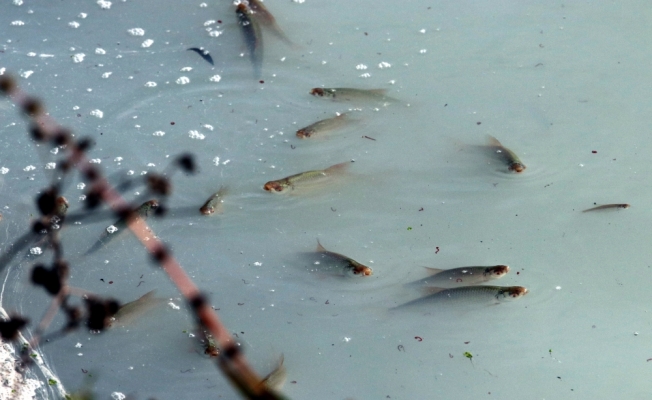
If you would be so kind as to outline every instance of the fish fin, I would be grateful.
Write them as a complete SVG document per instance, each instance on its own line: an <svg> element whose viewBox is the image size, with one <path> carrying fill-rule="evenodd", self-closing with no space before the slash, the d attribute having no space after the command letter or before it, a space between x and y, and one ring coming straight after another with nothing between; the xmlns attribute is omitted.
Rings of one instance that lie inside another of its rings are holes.
<svg viewBox="0 0 652 400"><path fill-rule="evenodd" d="M442 269L433 268L429 267L422 267L426 269L428 273L433 275L439 273L443 271Z"/></svg>
<svg viewBox="0 0 652 400"><path fill-rule="evenodd" d="M213 59L212 58L208 51L203 49L204 48L196 48L192 47L194 48L188 48L187 51L193 51L200 55L203 59L212 65L214 65Z"/></svg>
<svg viewBox="0 0 652 400"><path fill-rule="evenodd" d="M327 251L321 244L319 240L320 239L317 239L317 243L318 243L317 247L316 252L323 252Z"/></svg>
<svg viewBox="0 0 652 400"><path fill-rule="evenodd" d="M501 143L496 138L491 135L487 135L489 146L496 147L503 147Z"/></svg>
<svg viewBox="0 0 652 400"><path fill-rule="evenodd" d="M327 174L334 174L343 173L348 167L351 163L352 162L349 161L337 164L336 164L327 168L324 172Z"/></svg>
<svg viewBox="0 0 652 400"><path fill-rule="evenodd" d="M155 295L156 289L154 289L150 291L141 296L138 300L146 300L151 298Z"/></svg>
<svg viewBox="0 0 652 400"><path fill-rule="evenodd" d="M438 293L444 290L446 290L445 288L441 288L437 287L428 286L420 289L421 293L425 296L426 295L430 295Z"/></svg>

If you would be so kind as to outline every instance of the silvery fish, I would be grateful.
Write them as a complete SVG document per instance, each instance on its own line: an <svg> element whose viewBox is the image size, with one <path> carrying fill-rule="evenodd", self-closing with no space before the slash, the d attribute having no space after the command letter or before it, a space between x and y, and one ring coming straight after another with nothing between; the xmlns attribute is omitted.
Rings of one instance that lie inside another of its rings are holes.
<svg viewBox="0 0 652 400"><path fill-rule="evenodd" d="M365 100L388 101L394 101L394 99L386 95L387 89L366 89L344 88L313 88L309 93L314 96L328 98L334 101L348 101Z"/></svg>
<svg viewBox="0 0 652 400"><path fill-rule="evenodd" d="M263 189L270 192L279 193L290 190L294 190L299 187L323 183L335 176L343 173L350 163L351 162L344 162L332 166L324 170L317 170L309 171L289 176L285 178L265 183Z"/></svg>
<svg viewBox="0 0 652 400"><path fill-rule="evenodd" d="M474 266L449 269L444 270L426 267L431 276L410 283L409 286L432 286L442 288L451 288L474 285L501 278L509 272L509 267L505 265L498 265L494 266Z"/></svg>
<svg viewBox="0 0 652 400"><path fill-rule="evenodd" d="M327 256L337 261L346 263L344 269L346 273L350 273L354 275L363 276L369 276L373 274L373 270L369 267L362 264L348 257L341 254L326 250L321 244L318 239L317 241L318 245L317 246L316 252Z"/></svg>
<svg viewBox="0 0 652 400"><path fill-rule="evenodd" d="M503 162L507 165L509 171L520 173L524 171L526 167L515 153L509 149L503 146L494 136L488 135L488 139L489 143L486 147Z"/></svg>
<svg viewBox="0 0 652 400"><path fill-rule="evenodd" d="M262 37L258 23L255 19L250 18L251 12L243 3L239 3L236 9L236 13L238 18L238 22L241 27L245 42L248 49L251 61L254 68L254 74L257 80L259 79L262 73L263 51L263 44Z"/></svg>
<svg viewBox="0 0 652 400"><path fill-rule="evenodd" d="M581 211L584 212L597 211L601 210L614 209L626 209L630 207L630 205L625 203L621 204L610 204L598 206L588 209Z"/></svg>
<svg viewBox="0 0 652 400"><path fill-rule="evenodd" d="M398 306L393 309L396 309L423 305L448 304L452 305L475 304L495 304L511 300L519 299L528 293L528 289L521 286L510 286L506 287L496 286L468 286L450 289L434 288L425 288L426 296L411 301Z"/></svg>
<svg viewBox="0 0 652 400"><path fill-rule="evenodd" d="M275 18L268 10L262 2L258 0L248 0L249 7L253 13L253 18L257 19L260 23L262 25L269 29L276 36L284 42L294 48L294 43L290 40L280 28L276 22Z"/></svg>
<svg viewBox="0 0 652 400"><path fill-rule="evenodd" d="M340 128L347 124L348 120L346 112L333 117L329 118L318 121L310 125L300 129L296 131L296 136L300 138L309 138L315 135L319 134Z"/></svg>
<svg viewBox="0 0 652 400"><path fill-rule="evenodd" d="M200 213L204 215L211 215L215 213L221 214L223 211L223 199L227 192L227 188L223 185L217 192L212 195L200 209Z"/></svg>
<svg viewBox="0 0 652 400"><path fill-rule="evenodd" d="M109 323L109 327L126 326L141 318L145 314L154 308L161 305L165 302L165 299L157 298L154 297L155 291L154 289L135 300L127 303L119 307L118 311L114 314Z"/></svg>

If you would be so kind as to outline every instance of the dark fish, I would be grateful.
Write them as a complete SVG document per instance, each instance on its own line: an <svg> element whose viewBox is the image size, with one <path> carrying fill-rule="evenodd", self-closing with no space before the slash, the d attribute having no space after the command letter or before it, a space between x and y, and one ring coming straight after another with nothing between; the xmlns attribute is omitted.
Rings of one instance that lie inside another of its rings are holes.
<svg viewBox="0 0 652 400"><path fill-rule="evenodd" d="M445 270L425 267L432 275L426 278L413 282L407 285L414 286L432 286L440 288L452 288L466 286L470 286L501 278L509 272L509 267L505 265L498 265L494 266L476 266L455 268Z"/></svg>
<svg viewBox="0 0 652 400"><path fill-rule="evenodd" d="M123 232L128 230L128 225L127 220L121 218L107 228L100 238L85 254L86 255L92 254L109 243L111 241L122 234ZM142 204L139 208L135 210L135 217L145 219L158 208L159 204L157 200L151 200Z"/></svg>
<svg viewBox="0 0 652 400"><path fill-rule="evenodd" d="M610 204L598 206L589 209L583 210L583 212L596 211L600 210L613 209L626 209L630 207L630 205L628 204L624 203L622 204Z"/></svg>
<svg viewBox="0 0 652 400"><path fill-rule="evenodd" d="M203 59L212 65L214 65L213 59L212 58L208 51L203 48L204 47L198 48L192 47L194 48L188 48L187 51L193 51L200 55Z"/></svg>
<svg viewBox="0 0 652 400"><path fill-rule="evenodd" d="M262 73L263 51L263 44L262 37L258 23L255 19L250 18L251 10L247 8L248 7L241 3L236 7L236 13L238 18L238 22L241 27L246 45L249 51L251 61L254 68L254 74L257 80L259 79Z"/></svg>
<svg viewBox="0 0 652 400"><path fill-rule="evenodd" d="M253 13L253 17L259 21L261 25L262 25L269 29L276 36L291 47L295 46L293 42L288 38L278 25L274 17L268 10L262 2L258 0L248 0L249 7Z"/></svg>
<svg viewBox="0 0 652 400"><path fill-rule="evenodd" d="M365 276L369 276L373 274L373 270L369 267L362 264L344 255L326 250L317 239L318 245L316 251L318 253L323 254L340 262L345 262L345 271L353 274L354 275Z"/></svg>
<svg viewBox="0 0 652 400"><path fill-rule="evenodd" d="M503 161L507 166L509 171L520 173L524 171L526 167L521 161L517 155L509 149L503 146L494 136L488 135L488 139L489 143L486 147L491 150L493 154Z"/></svg>
<svg viewBox="0 0 652 400"><path fill-rule="evenodd" d="M223 199L227 192L227 188L223 185L217 192L212 195L200 209L200 213L204 215L211 215L215 213L221 214L223 210L222 203Z"/></svg>

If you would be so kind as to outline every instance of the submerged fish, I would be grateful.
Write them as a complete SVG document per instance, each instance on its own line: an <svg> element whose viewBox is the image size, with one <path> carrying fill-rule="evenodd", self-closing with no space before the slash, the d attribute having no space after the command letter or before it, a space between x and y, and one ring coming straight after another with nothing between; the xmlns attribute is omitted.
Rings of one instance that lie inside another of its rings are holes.
<svg viewBox="0 0 652 400"><path fill-rule="evenodd" d="M262 2L258 0L248 0L249 7L253 13L253 17L259 21L261 25L266 27L276 36L290 46L294 46L294 44L285 34L280 28L276 22L275 18L268 10Z"/></svg>
<svg viewBox="0 0 652 400"><path fill-rule="evenodd" d="M394 309L427 304L482 304L488 302L494 304L510 300L514 300L522 297L528 293L528 289L520 286L510 286L506 287L496 286L468 286L450 289L434 288L424 288L428 295L395 307Z"/></svg>
<svg viewBox="0 0 652 400"><path fill-rule="evenodd" d="M513 172L520 173L524 171L526 167L521 161L517 155L509 149L503 146L494 136L488 135L488 139L489 143L487 147L504 162L507 164L508 170Z"/></svg>
<svg viewBox="0 0 652 400"><path fill-rule="evenodd" d="M318 243L316 251L318 253L323 254L336 260L347 264L344 266L345 272L349 272L355 275L365 276L369 276L373 274L373 270L369 267L362 264L344 255L326 250L317 239L317 243Z"/></svg>
<svg viewBox="0 0 652 400"><path fill-rule="evenodd" d="M124 231L128 230L128 226L127 219L121 218L107 228L106 229L100 238L85 254L86 255L92 254L109 243L112 240L121 235ZM154 200L145 202L135 210L135 217L140 218L144 220L159 207L158 201Z"/></svg>
<svg viewBox="0 0 652 400"><path fill-rule="evenodd" d="M313 88L309 93L314 96L329 98L335 101L371 100L382 100L384 101L395 100L386 95L386 89L365 89L343 88Z"/></svg>
<svg viewBox="0 0 652 400"><path fill-rule="evenodd" d="M588 209L581 211L583 212L596 211L600 210L613 209L626 209L630 207L630 205L625 203L621 204L610 204L598 206Z"/></svg>
<svg viewBox="0 0 652 400"><path fill-rule="evenodd" d="M187 51L193 51L200 55L204 60L208 62L212 65L214 65L213 59L212 58L208 51L203 48L196 48L192 47L194 48L188 48Z"/></svg>
<svg viewBox="0 0 652 400"><path fill-rule="evenodd" d="M265 183L264 190L275 193L279 193L288 190L293 190L299 186L303 185L316 184L327 180L336 175L343 173L350 163L351 162L344 162L332 166L324 170L316 170L299 173L282 179Z"/></svg>
<svg viewBox="0 0 652 400"><path fill-rule="evenodd" d="M217 212L219 214L223 213L223 209L222 202L223 204L223 199L227 192L227 188L225 186L221 186L219 190L210 197L206 202L200 209L201 214L206 215L211 215Z"/></svg>
<svg viewBox="0 0 652 400"><path fill-rule="evenodd" d="M409 285L428 286L433 286L441 288L450 288L475 285L489 281L501 278L509 272L509 267L505 265L498 265L489 267L481 266L462 267L445 270L425 267L432 276L410 283Z"/></svg>
<svg viewBox="0 0 652 400"><path fill-rule="evenodd" d="M249 51L251 61L254 68L254 74L257 79L260 78L262 72L263 50L263 44L262 37L258 23L255 19L250 18L251 10L241 2L236 9L236 13L238 18L238 22L241 27L246 45Z"/></svg>
<svg viewBox="0 0 652 400"><path fill-rule="evenodd" d="M300 138L308 138L314 135L337 129L345 125L348 121L347 115L345 112L334 117L329 118L318 121L310 125L300 129L296 131L296 136Z"/></svg>
<svg viewBox="0 0 652 400"><path fill-rule="evenodd" d="M111 319L108 327L125 326L132 323L157 306L162 305L166 299L156 298L154 296L155 290L152 290L135 300L127 303L121 306Z"/></svg>
<svg viewBox="0 0 652 400"><path fill-rule="evenodd" d="M284 357L282 353L281 355L278 364L267 376L262 379L261 384L266 386L267 388L278 391L282 388L285 383L287 379L287 371L284 365Z"/></svg>

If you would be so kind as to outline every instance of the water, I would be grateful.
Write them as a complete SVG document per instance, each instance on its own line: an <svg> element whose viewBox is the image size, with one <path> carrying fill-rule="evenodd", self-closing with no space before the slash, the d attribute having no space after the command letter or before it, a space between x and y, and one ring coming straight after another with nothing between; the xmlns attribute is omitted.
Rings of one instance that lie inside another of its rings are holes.
<svg viewBox="0 0 652 400"><path fill-rule="evenodd" d="M651 22L647 4L639 1L578 3L516 2L282 2L265 2L297 49L266 34L262 83L255 80L231 3L113 2L108 10L93 2L71 2L54 7L16 2L3 5L0 70L18 76L23 89L42 98L53 118L96 143L90 155L109 176L122 177L163 170L180 151L195 153L201 172L195 176L175 175L170 218L149 220L243 345L248 359L264 376L283 352L289 376L284 391L292 398L541 398L642 398L652 390L647 374L651 332L646 282L652 271L649 262L649 191L645 178L650 172L647 112L650 57L643 28ZM238 398L188 336L194 324L177 292L133 238L125 238L86 258L80 257L114 218L67 226L63 239L67 256L75 262L70 284L126 303L153 289L180 307L155 310L138 324L98 336L79 331L40 348L42 356L70 391L94 376L94 389L104 399L114 392L161 398ZM10 170L0 176L1 242L6 244L29 228L35 192L49 184L47 162L59 162L56 156L36 148L25 133L25 122L9 102L0 102L0 166ZM496 284L526 286L530 293L519 301L493 306L435 309L428 316L421 312L387 313L388 309L418 296L418 292L402 284L425 277L422 266L439 268L507 264L512 271ZM304 196L275 196L261 190L266 181L355 159L346 178ZM39 320L50 300L28 284L30 260L11 264L2 306ZM398 102L386 106L336 103L308 95L310 88L323 87L385 88ZM344 279L303 254L315 250L317 237L327 249L347 255L375 269L372 278ZM296 129L353 107L356 124L317 140L298 140ZM505 174L505 167L473 146L484 144L488 133L517 153L528 167L522 175ZM207 218L192 212L222 185L229 185L223 215ZM579 211L597 204L630 202L631 209L583 214ZM65 196L78 208L82 177L74 176ZM215 67L205 61L189 47L204 47L211 53ZM124 195L142 202L138 189ZM135 27L145 31L141 37L129 33Z"/></svg>

